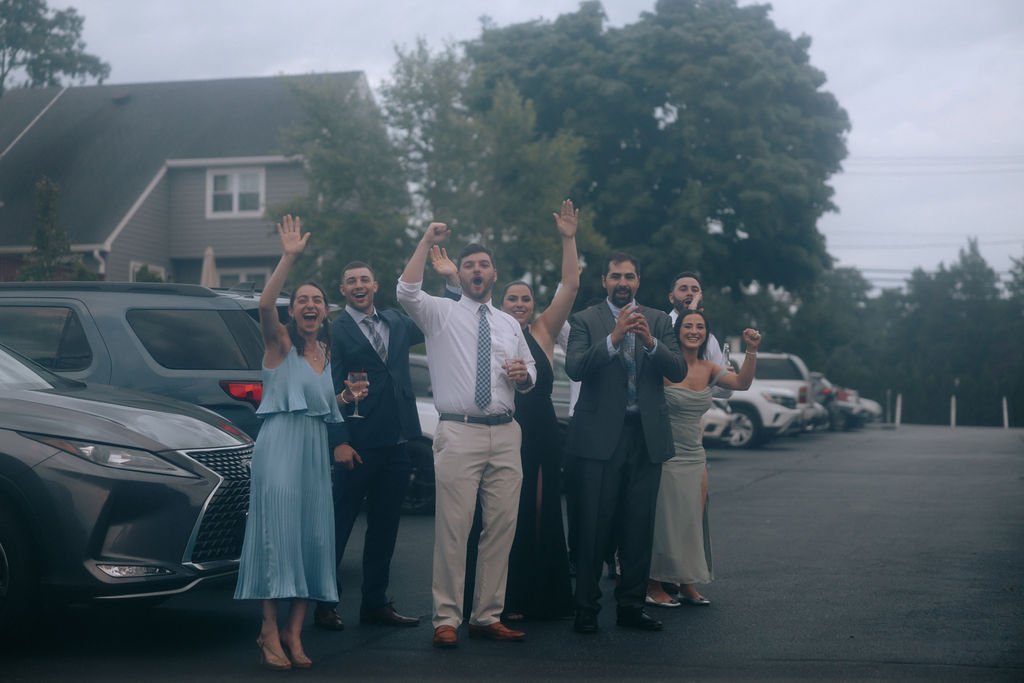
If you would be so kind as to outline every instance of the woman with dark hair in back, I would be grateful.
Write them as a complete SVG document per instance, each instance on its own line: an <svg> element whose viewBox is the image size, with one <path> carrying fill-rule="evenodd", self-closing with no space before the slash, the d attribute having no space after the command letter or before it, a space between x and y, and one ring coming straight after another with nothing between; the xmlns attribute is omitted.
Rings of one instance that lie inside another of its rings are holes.
<svg viewBox="0 0 1024 683"><path fill-rule="evenodd" d="M263 363L263 396L257 414L264 419L253 450L249 509L236 589L235 599L261 599L262 622L258 643L261 664L268 669L308 668L312 664L302 647L301 632L309 600L337 601L334 542L334 521L326 422L342 422L331 376L329 361L329 327L325 324L328 300L322 287L310 281L296 287L290 298L288 327L280 323L275 303L291 267L305 247L310 235L301 233L299 220L286 215L277 227L282 243L282 256L259 299L260 322L265 348ZM279 629L277 605L280 599L292 599L284 627ZM358 398L366 391L364 383L346 388Z"/></svg>

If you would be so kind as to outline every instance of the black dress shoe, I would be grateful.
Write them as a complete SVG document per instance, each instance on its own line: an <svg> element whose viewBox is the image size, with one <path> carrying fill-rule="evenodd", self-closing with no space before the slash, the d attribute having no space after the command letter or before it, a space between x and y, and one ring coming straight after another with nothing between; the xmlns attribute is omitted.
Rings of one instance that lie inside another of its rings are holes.
<svg viewBox="0 0 1024 683"><path fill-rule="evenodd" d="M335 631L344 631L344 626L343 620L337 612L335 607L317 606L314 611L314 625L323 629Z"/></svg>
<svg viewBox="0 0 1024 683"><path fill-rule="evenodd" d="M589 610L577 610L575 615L574 628L575 632L586 634L592 634L598 632L598 624L597 613Z"/></svg>
<svg viewBox="0 0 1024 683"><path fill-rule="evenodd" d="M406 617L396 612L391 604L388 604L378 608L360 608L360 624L369 624L404 627L413 627L418 625L420 621L417 617Z"/></svg>
<svg viewBox="0 0 1024 683"><path fill-rule="evenodd" d="M653 618L646 614L642 608L620 608L617 609L617 625L625 627L648 631L660 631L664 628L662 622Z"/></svg>

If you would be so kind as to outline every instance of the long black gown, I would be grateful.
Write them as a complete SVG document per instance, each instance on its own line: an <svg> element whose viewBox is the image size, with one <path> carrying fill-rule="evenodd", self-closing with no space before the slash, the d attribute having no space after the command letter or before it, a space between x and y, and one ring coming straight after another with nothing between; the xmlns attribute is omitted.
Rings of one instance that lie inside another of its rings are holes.
<svg viewBox="0 0 1024 683"><path fill-rule="evenodd" d="M560 467L561 436L551 398L554 375L546 354L528 331L524 329L524 335L536 363L537 377L535 388L525 394L517 392L515 397L516 419L522 430L521 450L523 477L516 532L510 554L505 607L505 614L520 613L527 618L542 619L567 617L573 614L572 594L564 530L561 495L562 487ZM539 525L537 516L538 473L541 473L541 503Z"/></svg>

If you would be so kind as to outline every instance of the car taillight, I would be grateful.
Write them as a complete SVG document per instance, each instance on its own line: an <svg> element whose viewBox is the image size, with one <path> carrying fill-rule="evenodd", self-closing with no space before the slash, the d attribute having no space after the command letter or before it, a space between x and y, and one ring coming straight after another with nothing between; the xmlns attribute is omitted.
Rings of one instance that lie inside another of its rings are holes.
<svg viewBox="0 0 1024 683"><path fill-rule="evenodd" d="M262 395L263 387L262 382L251 382L221 381L220 385L228 395L237 400L247 402L258 408L262 399Z"/></svg>
<svg viewBox="0 0 1024 683"><path fill-rule="evenodd" d="M801 386L799 389L799 393L798 402L803 404L808 402L808 390L806 386Z"/></svg>

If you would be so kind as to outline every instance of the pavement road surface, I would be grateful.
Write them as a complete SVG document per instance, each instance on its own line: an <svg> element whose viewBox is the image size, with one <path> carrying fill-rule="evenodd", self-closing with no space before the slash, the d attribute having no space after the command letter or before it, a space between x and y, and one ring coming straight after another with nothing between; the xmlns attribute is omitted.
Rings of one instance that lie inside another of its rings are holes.
<svg viewBox="0 0 1024 683"><path fill-rule="evenodd" d="M257 667L258 607L231 600L233 585L214 586L170 599L158 607L78 606L41 614L42 624L0 644L0 681L116 681L385 680L583 681L641 680L1024 681L1024 430L903 426L898 431L874 427L847 433L817 433L779 440L760 450L710 450L710 514L716 581L702 589L712 606L649 610L665 622L664 632L649 634L615 627L611 580L607 581L600 633L588 636L573 633L570 622L526 622L527 642L510 644L468 639L461 628L459 648L442 652L431 647L430 594L433 526L431 517L404 517L393 565L391 592L399 611L424 618L419 628L403 629L358 625L361 526L357 529L341 569L350 587L342 598L341 611L348 627L341 634L307 628L304 643L316 666L310 671L268 672Z"/></svg>

